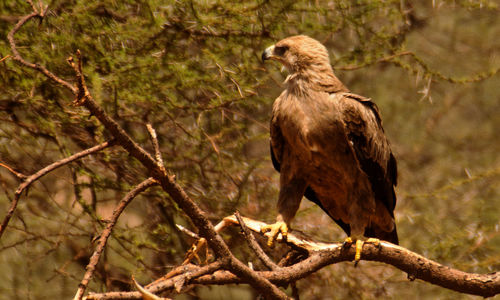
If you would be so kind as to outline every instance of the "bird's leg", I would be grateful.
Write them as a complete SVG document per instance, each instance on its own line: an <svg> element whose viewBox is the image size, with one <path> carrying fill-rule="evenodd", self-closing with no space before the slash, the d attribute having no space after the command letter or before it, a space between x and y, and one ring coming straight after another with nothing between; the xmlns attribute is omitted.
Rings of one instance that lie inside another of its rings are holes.
<svg viewBox="0 0 500 300"><path fill-rule="evenodd" d="M270 232L270 235L268 237L268 241L267 245L270 247L274 247L274 242L277 238L280 233L281 233L283 240L286 240L288 232L288 227L287 223L283 220L283 216L279 213L277 217L276 223L270 225L266 225L261 227L261 232L264 233Z"/></svg>
<svg viewBox="0 0 500 300"><path fill-rule="evenodd" d="M261 227L261 233L271 232L268 236L268 246L273 248L274 242L280 233L281 233L283 240L286 240L289 228L289 225L294 217L299 207L306 188L306 181L300 178L294 177L289 178L289 177L282 175L287 172L284 167L281 171L282 173L280 177L280 191L277 205L278 211L278 215L275 223Z"/></svg>
<svg viewBox="0 0 500 300"><path fill-rule="evenodd" d="M354 242L355 244L355 251L354 264L356 267L361 259L361 255L363 246L366 243L371 243L378 247L379 245L380 247L380 240L376 238L369 238L365 241L364 241L360 238L349 236L351 237L348 237L344 240L343 247L350 247Z"/></svg>

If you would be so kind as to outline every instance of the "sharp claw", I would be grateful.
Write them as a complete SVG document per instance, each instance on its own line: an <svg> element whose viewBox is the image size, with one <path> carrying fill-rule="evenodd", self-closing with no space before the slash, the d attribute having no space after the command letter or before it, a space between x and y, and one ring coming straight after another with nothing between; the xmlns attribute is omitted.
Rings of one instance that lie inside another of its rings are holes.
<svg viewBox="0 0 500 300"><path fill-rule="evenodd" d="M282 222L277 222L274 224L268 225L261 227L261 232L264 233L270 232L268 239L267 245L272 248L274 246L274 242L277 238L280 233L282 234L283 240L286 240L288 232L288 229L286 223Z"/></svg>
<svg viewBox="0 0 500 300"><path fill-rule="evenodd" d="M351 237L347 237L342 244L342 247L345 248L350 247L351 244L352 246L353 241Z"/></svg>

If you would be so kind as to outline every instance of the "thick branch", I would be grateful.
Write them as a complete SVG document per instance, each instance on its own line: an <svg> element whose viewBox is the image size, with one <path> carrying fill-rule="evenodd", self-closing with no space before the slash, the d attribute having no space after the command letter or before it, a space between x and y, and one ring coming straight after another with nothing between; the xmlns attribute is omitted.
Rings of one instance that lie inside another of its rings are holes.
<svg viewBox="0 0 500 300"><path fill-rule="evenodd" d="M99 242L93 254L90 259L88 264L86 268L86 272L80 284L74 299L81 299L86 288L89 282L92 277L96 267L101 255L105 248L108 239L111 234L112 230L118 219L121 214L129 203L139 194L148 188L158 183L153 178L149 178L144 181L138 185L128 193L125 196L119 203L114 210L112 216L108 221L106 228L102 232L99 239Z"/></svg>
<svg viewBox="0 0 500 300"><path fill-rule="evenodd" d="M75 154L71 156L53 163L32 175L28 176L22 184L20 184L15 193L15 195L10 208L1 225L0 226L0 238L5 230L16 208L21 195L23 192L25 190L34 182L45 175L54 170L69 163L84 157L93 153L98 152L114 144L111 142L104 142L104 143L82 151Z"/></svg>
<svg viewBox="0 0 500 300"><path fill-rule="evenodd" d="M363 248L362 260L382 262L393 266L409 274L409 277L422 280L433 284L459 292L486 297L491 297L500 293L500 273L483 274L467 273L442 265L402 247L381 241L380 248L372 244L365 244ZM283 267L275 270L257 272L258 275L277 285L285 285L306 277L315 272L329 265L353 260L355 252L354 247L344 248L341 243L328 244L315 242L306 237L300 237L292 231L288 236L286 243L293 247L300 248L309 252L309 257L298 263L288 267ZM227 271L221 271L184 281L184 284L216 285L245 283L241 279ZM158 293L174 288L175 277L164 280L159 280L149 285L148 290ZM133 292L128 293L121 293L119 298L116 293L95 294L92 299L140 299L140 294ZM260 232L260 228L268 224L243 217L247 227L256 232ZM234 216L224 218L225 224L232 224L237 226L238 222Z"/></svg>

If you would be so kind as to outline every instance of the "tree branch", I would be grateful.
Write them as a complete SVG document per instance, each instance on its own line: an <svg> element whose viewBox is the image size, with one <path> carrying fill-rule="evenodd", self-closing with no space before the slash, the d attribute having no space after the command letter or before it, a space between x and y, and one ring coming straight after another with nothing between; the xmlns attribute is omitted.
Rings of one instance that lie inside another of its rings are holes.
<svg viewBox="0 0 500 300"><path fill-rule="evenodd" d="M78 84L79 89L76 95L75 103L86 107L108 130L116 140L117 144L121 145L132 156L138 160L151 172L153 177L159 182L163 190L167 192L177 204L191 219L200 232L200 236L204 237L219 259L223 261L225 268L240 277L251 285L268 299L287 299L287 296L277 287L264 278L260 277L253 271L235 257L231 252L221 237L215 230L213 224L206 218L205 214L186 193L181 186L176 183L175 176L169 176L164 168L160 168L156 160L147 152L130 138L130 136L108 115L104 111L95 101L88 91L83 80ZM78 50L77 55L79 59L79 64L75 64L71 56L68 61L76 72L77 78L82 78L81 61L80 53Z"/></svg>
<svg viewBox="0 0 500 300"><path fill-rule="evenodd" d="M42 66L26 61L18 52L14 37L15 33L32 18L44 18L46 10L40 5L39 11L29 0L34 12L21 18L7 36L12 52L12 58L22 66L36 70L54 82L68 89L75 97L75 105L84 106L111 134L119 145L140 162L154 179L148 179L160 184L162 188L190 218L198 230L201 237L205 238L218 259L215 265L192 269L190 275L186 272L156 282L147 287L148 291L157 293L174 288L179 289L188 284L209 284L248 283L268 299L284 299L288 298L276 285L285 285L307 276L328 265L354 259L354 249L344 248L339 244L318 243L291 233L288 237L287 243L293 247L302 249L309 254L307 258L291 266L258 272L252 270L234 256L211 222L207 218L205 214L168 172L158 164L158 160L140 146L125 132L121 126L100 107L89 92L83 76L81 55L79 50L76 54L78 62L74 62L72 56L68 60L76 75L76 85L71 84L55 75ZM424 280L437 285L457 291L487 297L500 293L500 274L472 274L446 267L401 247L383 241L380 247L369 244L364 245L362 259L383 262L394 266L406 272L412 277ZM30 176L19 187L11 207L0 228L0 237L14 212L21 193L34 181L56 168L91 153L84 154L80 153L55 163ZM112 225L104 230L75 298L81 299L113 227ZM242 227L247 227L257 232L264 223L243 218ZM140 293L120 293L120 296L99 299L139 299ZM225 221L238 224L235 217L227 217ZM397 62L396 57L390 57L385 60ZM496 69L486 75L496 74ZM103 144L84 151L99 148ZM106 143L104 147L93 152L98 151L110 145ZM156 157L160 153L155 147ZM117 219L120 213L117 208ZM424 69L426 64L420 63ZM207 31L211 36L214 32ZM432 73L433 77L440 75Z"/></svg>
<svg viewBox="0 0 500 300"><path fill-rule="evenodd" d="M223 240L206 217L204 213L175 181L175 176L169 176L164 168L160 168L156 160L130 137L117 122L113 119L97 104L88 90L83 75L81 54L78 50L76 54L79 62L75 63L72 57L67 58L75 73L77 82L76 88L55 75L42 66L25 61L17 50L14 38L14 34L29 20L34 17L44 17L45 10L40 12L36 11L22 18L8 34L8 38L15 60L27 67L39 71L56 83L61 84L72 92L75 97L74 104L86 107L112 135L116 139L116 143L123 147L129 154L143 164L144 166L160 184L163 190L167 192L177 204L191 219L199 231L200 235L205 238L214 252L223 263L224 267L244 280L269 299L287 299L286 295L277 287L272 284L266 279L258 276L256 272L250 269L233 255ZM74 300L80 300L83 294L78 292Z"/></svg>
<svg viewBox="0 0 500 300"><path fill-rule="evenodd" d="M74 299L81 299L86 288L89 282L92 277L95 270L96 266L99 261L101 255L105 248L108 239L119 217L126 207L136 196L150 187L158 184L156 180L150 177L142 182L129 192L125 196L114 209L112 216L108 221L106 228L102 232L99 239L99 242L86 267L86 271L75 296Z"/></svg>
<svg viewBox="0 0 500 300"><path fill-rule="evenodd" d="M265 252L264 252L255 239L255 238L246 225L239 212L235 212L234 216L235 216L239 224L242 229L245 236L250 247L261 261L271 270L275 270L279 268L279 266L274 263Z"/></svg>
<svg viewBox="0 0 500 300"><path fill-rule="evenodd" d="M363 245L362 260L382 262L393 266L409 274L410 278L420 279L427 282L462 293L487 297L491 297L500 293L500 273L483 274L467 273L440 264L402 247L386 242L382 240L380 246L369 244ZM307 258L291 266L269 271L258 271L258 275L277 285L286 285L308 276L329 265L354 260L355 247L345 248L342 243L327 243L315 242L303 234L292 231L287 237L286 244L293 248L299 248L310 254ZM245 283L241 279L227 271L219 270L214 273L186 280L185 284L213 285L234 284ZM164 280L158 280L148 286L149 291L160 293L172 289L175 281L175 277ZM141 299L139 294L135 292L123 293L118 298L114 293L94 294L91 299ZM260 228L267 223L246 218L242 218L248 228L256 233L260 233ZM239 225L235 216L224 217L225 224Z"/></svg>
<svg viewBox="0 0 500 300"><path fill-rule="evenodd" d="M154 148L155 154L155 158L160 168L164 168L164 165L160 150L159 144L156 132L154 128L153 128L151 124L147 123L146 126L151 138L152 143Z"/></svg>
<svg viewBox="0 0 500 300"><path fill-rule="evenodd" d="M24 182L19 185L15 193L15 195L10 208L5 217L0 227L0 238L1 238L16 208L21 195L23 192L25 190L34 182L45 175L54 170L69 163L89 155L100 151L114 144L112 141L108 141L101 144L77 153L69 157L60 160L55 162L33 174L25 178Z"/></svg>
<svg viewBox="0 0 500 300"><path fill-rule="evenodd" d="M26 61L20 54L17 48L14 37L15 33L26 23L33 18L39 18L43 19L47 8L40 7L40 11L38 11L31 1L27 1L31 5L33 9L32 13L21 18L12 29L7 36L12 52L12 59L22 65L35 70L43 74L50 79L59 84L67 88L74 93L78 90L71 84L55 75L43 66L33 63Z"/></svg>

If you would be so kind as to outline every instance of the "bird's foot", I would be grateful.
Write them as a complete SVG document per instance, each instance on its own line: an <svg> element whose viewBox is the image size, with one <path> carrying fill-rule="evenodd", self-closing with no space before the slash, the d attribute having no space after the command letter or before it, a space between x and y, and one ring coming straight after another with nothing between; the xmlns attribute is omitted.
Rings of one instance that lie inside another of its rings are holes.
<svg viewBox="0 0 500 300"><path fill-rule="evenodd" d="M369 238L365 241L364 241L360 239L355 239L355 249L354 266L357 266L360 260L361 260L361 256L363 245L366 243L371 243L378 247L380 246L380 240L376 238ZM354 242L353 238L349 237L348 237L344 240L343 245L343 247L347 247L351 246Z"/></svg>
<svg viewBox="0 0 500 300"><path fill-rule="evenodd" d="M190 263L193 259L197 259L196 260L200 265L202 262L198 254L202 249L204 247L206 248L206 252L205 263L208 263L208 261L210 257L208 250L207 242L205 238L199 238L191 247L187 252L186 255L183 265Z"/></svg>
<svg viewBox="0 0 500 300"><path fill-rule="evenodd" d="M281 233L283 240L286 240L288 232L288 227L286 223L282 221L279 221L275 223L270 225L266 225L261 227L261 232L264 233L271 232L268 236L268 241L267 245L270 247L274 247L274 242L277 238L280 233Z"/></svg>

